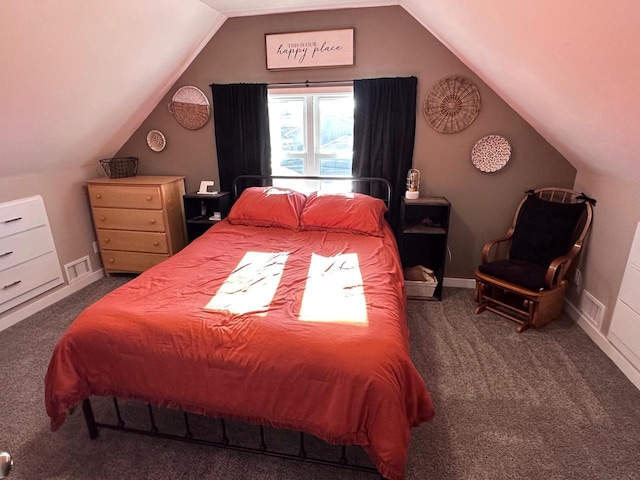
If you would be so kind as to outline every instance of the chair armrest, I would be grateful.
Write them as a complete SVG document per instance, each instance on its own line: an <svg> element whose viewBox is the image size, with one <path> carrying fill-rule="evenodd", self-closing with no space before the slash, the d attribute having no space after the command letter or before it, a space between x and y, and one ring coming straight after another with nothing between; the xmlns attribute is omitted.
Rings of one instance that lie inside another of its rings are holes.
<svg viewBox="0 0 640 480"><path fill-rule="evenodd" d="M551 262L547 270L544 281L545 287L551 289L555 288L563 281L564 277L570 266L574 257L578 254L582 246L582 242L576 242L567 254L556 258Z"/></svg>
<svg viewBox="0 0 640 480"><path fill-rule="evenodd" d="M490 259L490 255L493 248L504 242L510 241L512 237L513 233L513 229L509 229L509 230L503 237L496 239L491 240L485 243L482 250L481 259L481 264L489 263ZM497 254L497 247L496 252L494 255ZM495 258L490 261L496 260Z"/></svg>

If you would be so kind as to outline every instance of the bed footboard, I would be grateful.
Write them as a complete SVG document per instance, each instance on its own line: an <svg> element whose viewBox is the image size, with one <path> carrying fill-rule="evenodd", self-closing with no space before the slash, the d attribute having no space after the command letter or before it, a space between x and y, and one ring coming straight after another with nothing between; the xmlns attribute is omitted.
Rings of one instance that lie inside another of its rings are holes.
<svg viewBox="0 0 640 480"><path fill-rule="evenodd" d="M226 421L222 418L218 419L220 430L220 439L216 441L197 437L192 433L189 422L189 416L187 412L182 412L184 423L184 434L180 435L160 431L156 423L152 406L147 403L147 408L149 425L148 429L135 428L126 426L117 398L113 397L113 403L116 423L105 423L96 421L90 399L84 399L82 408L90 439L96 439L99 435L99 428L104 428L166 439L239 451L248 453L257 454L330 466L376 474L380 474L375 467L357 464L350 461L347 455L348 448L357 448L353 446L342 445L338 447L340 452L339 457L333 460L321 458L308 453L305 439L308 434L297 432L299 436L298 445L298 453L294 454L270 449L266 442L265 430L262 425L258 425L258 437L256 441L257 447L251 447L233 443L228 435Z"/></svg>

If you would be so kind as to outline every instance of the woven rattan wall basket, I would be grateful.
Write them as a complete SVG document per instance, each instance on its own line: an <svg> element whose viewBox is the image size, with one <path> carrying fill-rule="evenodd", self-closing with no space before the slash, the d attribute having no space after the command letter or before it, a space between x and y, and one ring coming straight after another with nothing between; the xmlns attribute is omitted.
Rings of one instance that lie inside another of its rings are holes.
<svg viewBox="0 0 640 480"><path fill-rule="evenodd" d="M147 139L147 144L151 150L155 152L159 152L163 150L166 146L166 139L163 133L158 130L152 130L147 134L146 141Z"/></svg>
<svg viewBox="0 0 640 480"><path fill-rule="evenodd" d="M480 94L476 86L466 78L459 76L450 76L442 79L434 85L426 97L423 109L426 120L432 128L441 133L455 133L462 130L472 123L479 113L481 106Z"/></svg>
<svg viewBox="0 0 640 480"><path fill-rule="evenodd" d="M169 112L175 117L179 124L188 129L195 130L204 126L207 122L210 116L211 110L209 102L205 94L199 88L192 86L184 86L177 90L168 106Z"/></svg>
<svg viewBox="0 0 640 480"><path fill-rule="evenodd" d="M507 139L499 135L487 135L479 140L474 146L471 153L472 164L481 171L490 173L495 172L503 168L507 163L511 157L512 149L510 144Z"/></svg>

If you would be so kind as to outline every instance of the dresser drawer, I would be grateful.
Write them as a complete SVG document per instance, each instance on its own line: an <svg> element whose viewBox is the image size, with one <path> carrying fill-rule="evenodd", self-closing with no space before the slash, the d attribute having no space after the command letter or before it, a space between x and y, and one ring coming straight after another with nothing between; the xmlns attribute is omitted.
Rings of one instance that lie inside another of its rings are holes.
<svg viewBox="0 0 640 480"><path fill-rule="evenodd" d="M138 272L144 271L156 265L169 258L169 255L117 251L103 250L101 253L103 264L107 271Z"/></svg>
<svg viewBox="0 0 640 480"><path fill-rule="evenodd" d="M636 368L640 369L640 315L619 299L616 303L610 328L608 333L608 337L611 341Z"/></svg>
<svg viewBox="0 0 640 480"><path fill-rule="evenodd" d="M53 251L44 255L0 272L0 305L16 297L26 293L46 283L57 279L61 276L60 268L56 254Z"/></svg>
<svg viewBox="0 0 640 480"><path fill-rule="evenodd" d="M166 233L144 232L138 232L119 230L110 230L98 229L97 236L101 250L113 250L143 252L167 254L169 253L167 236Z"/></svg>
<svg viewBox="0 0 640 480"><path fill-rule="evenodd" d="M130 230L164 232L165 230L163 211L147 210L126 209L106 208L92 208L94 221L96 228L102 229Z"/></svg>
<svg viewBox="0 0 640 480"><path fill-rule="evenodd" d="M635 311L640 316L640 295L638 294L640 291L640 265L629 262L625 270L619 294L619 299Z"/></svg>
<svg viewBox="0 0 640 480"><path fill-rule="evenodd" d="M138 209L162 209L162 200L160 187L156 186L140 186L134 185L130 186L108 185L89 185L88 188L91 205L95 207L129 208Z"/></svg>
<svg viewBox="0 0 640 480"><path fill-rule="evenodd" d="M0 271L2 271L31 259L52 251L52 246L50 240L50 234L45 225L36 228L0 239Z"/></svg>
<svg viewBox="0 0 640 480"><path fill-rule="evenodd" d="M1 238L47 224L47 220L46 215L42 201L40 197L32 197L5 203L0 206L0 238Z"/></svg>

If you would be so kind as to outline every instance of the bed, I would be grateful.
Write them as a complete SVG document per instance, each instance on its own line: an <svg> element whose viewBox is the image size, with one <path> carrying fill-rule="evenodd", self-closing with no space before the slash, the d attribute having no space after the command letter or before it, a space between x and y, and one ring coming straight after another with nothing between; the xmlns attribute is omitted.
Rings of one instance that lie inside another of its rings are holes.
<svg viewBox="0 0 640 480"><path fill-rule="evenodd" d="M254 187L244 190L228 216L180 252L97 301L77 317L54 349L45 381L45 403L53 431L62 426L67 412L92 396L111 396L200 414L309 433L333 444L362 445L382 476L392 480L403 479L411 428L431 419L434 413L429 393L410 358L402 271L393 233L384 218L385 206L381 200L361 194L342 195L304 194L278 187Z"/></svg>

